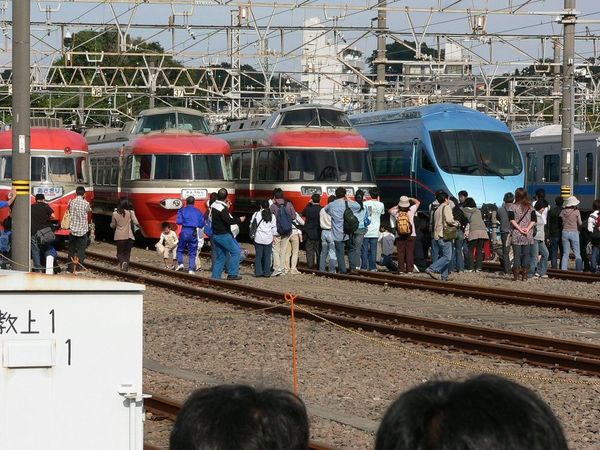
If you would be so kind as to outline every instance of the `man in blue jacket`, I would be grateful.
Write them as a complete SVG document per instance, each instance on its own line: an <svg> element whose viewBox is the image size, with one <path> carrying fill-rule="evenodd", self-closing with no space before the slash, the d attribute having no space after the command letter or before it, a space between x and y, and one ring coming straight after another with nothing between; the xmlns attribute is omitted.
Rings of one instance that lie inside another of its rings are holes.
<svg viewBox="0 0 600 450"><path fill-rule="evenodd" d="M202 213L194 206L195 199L192 195L186 198L186 206L178 211L176 223L181 226L177 251L177 259L178 265L176 270L180 271L184 270L184 252L187 248L189 261L188 262L189 266L188 273L193 274L196 270L196 257L198 249L198 229L204 227L205 221Z"/></svg>

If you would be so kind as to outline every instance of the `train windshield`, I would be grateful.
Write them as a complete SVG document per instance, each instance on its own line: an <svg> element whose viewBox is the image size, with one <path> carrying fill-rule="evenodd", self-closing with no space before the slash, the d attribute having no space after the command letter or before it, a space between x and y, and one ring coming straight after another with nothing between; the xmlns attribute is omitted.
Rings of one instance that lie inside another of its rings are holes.
<svg viewBox="0 0 600 450"><path fill-rule="evenodd" d="M221 155L181 155L159 155L136 155L135 158L129 157L127 165L127 170L133 180L223 180L231 180L231 171L227 160Z"/></svg>
<svg viewBox="0 0 600 450"><path fill-rule="evenodd" d="M82 157L55 157L35 156L31 158L31 181L47 181L53 183L86 183L88 180L88 168L86 158Z"/></svg>
<svg viewBox="0 0 600 450"><path fill-rule="evenodd" d="M345 113L334 109L320 108L303 108L301 109L295 109L285 112L279 122L278 126L322 127L350 127L349 123Z"/></svg>
<svg viewBox="0 0 600 450"><path fill-rule="evenodd" d="M434 131L430 133L437 162L445 172L457 174L485 176L509 176L521 174L523 168L519 150L510 134L498 132L471 130L453 130L451 131Z"/></svg>
<svg viewBox="0 0 600 450"><path fill-rule="evenodd" d="M286 150L288 174L288 180L347 182L371 182L372 178L370 172L367 157L367 152L357 151L322 151Z"/></svg>
<svg viewBox="0 0 600 450"><path fill-rule="evenodd" d="M192 155L194 178L196 180L227 180L231 179L230 169L226 165L226 160L220 155Z"/></svg>
<svg viewBox="0 0 600 450"><path fill-rule="evenodd" d="M134 132L134 134L147 133L153 131L158 131L172 129L189 130L204 133L208 133L208 125L204 118L200 116L190 114L170 112L172 113L157 114L142 116L139 120Z"/></svg>

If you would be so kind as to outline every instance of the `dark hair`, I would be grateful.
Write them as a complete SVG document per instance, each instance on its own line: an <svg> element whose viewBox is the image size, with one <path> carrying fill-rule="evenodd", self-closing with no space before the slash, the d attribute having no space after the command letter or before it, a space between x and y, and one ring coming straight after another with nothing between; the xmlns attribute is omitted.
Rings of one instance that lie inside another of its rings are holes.
<svg viewBox="0 0 600 450"><path fill-rule="evenodd" d="M546 190L542 188L538 188L535 192L535 195L536 199L544 199L546 194L545 191Z"/></svg>
<svg viewBox="0 0 600 450"><path fill-rule="evenodd" d="M439 190L435 192L435 197L439 204L440 202L440 204L444 203L447 198L448 200L448 193L442 190Z"/></svg>
<svg viewBox="0 0 600 450"><path fill-rule="evenodd" d="M331 203L336 200L336 196L334 195L330 195L327 202L328 204Z"/></svg>
<svg viewBox="0 0 600 450"><path fill-rule="evenodd" d="M451 450L455 449L470 450L568 450L567 444L560 423L546 403L531 390L516 383L494 375L479 375L462 382L438 381L422 384L401 395L388 409L384 416L376 436L375 450Z"/></svg>
<svg viewBox="0 0 600 450"><path fill-rule="evenodd" d="M458 192L458 196L460 197L461 196L466 197L464 198L468 197L468 192L464 190L462 190Z"/></svg>
<svg viewBox="0 0 600 450"><path fill-rule="evenodd" d="M536 211L540 211L543 207L544 208L548 207L548 203L544 198L537 200L534 206L534 208Z"/></svg>
<svg viewBox="0 0 600 450"><path fill-rule="evenodd" d="M593 201L593 203L592 207L594 211L599 210L600 210L600 199L597 199Z"/></svg>
<svg viewBox="0 0 600 450"><path fill-rule="evenodd" d="M286 390L270 389L259 391L250 386L236 385L223 385L196 391L187 399L176 420L170 436L170 450L221 450L225 449L248 450L307 450L309 442L309 425L306 409L302 400Z"/></svg>
<svg viewBox="0 0 600 450"><path fill-rule="evenodd" d="M211 192L209 196L209 206L211 205L217 200L218 196L216 192Z"/></svg>
<svg viewBox="0 0 600 450"><path fill-rule="evenodd" d="M470 197L467 197L463 203L464 208L465 207L476 208L476 203L474 199Z"/></svg>
<svg viewBox="0 0 600 450"><path fill-rule="evenodd" d="M9 216L2 222L2 227L3 227L5 231L11 231L12 229L12 218L13 217Z"/></svg>
<svg viewBox="0 0 600 450"><path fill-rule="evenodd" d="M339 199L344 197L347 195L347 191L346 188L342 187L338 187L335 191L335 195L336 199Z"/></svg>
<svg viewBox="0 0 600 450"><path fill-rule="evenodd" d="M564 203L564 198L560 195L555 198L555 202L556 206L562 206Z"/></svg>
<svg viewBox="0 0 600 450"><path fill-rule="evenodd" d="M523 205L528 207L531 206L528 195L527 190L524 188L517 188L515 191L515 199L514 203L516 204L519 203Z"/></svg>
<svg viewBox="0 0 600 450"><path fill-rule="evenodd" d="M217 200L221 201L225 201L227 199L228 193L227 189L223 188L221 188L217 193Z"/></svg>
<svg viewBox="0 0 600 450"><path fill-rule="evenodd" d="M375 198L379 197L379 190L377 187L373 187L369 189L369 193L371 197L371 198Z"/></svg>
<svg viewBox="0 0 600 450"><path fill-rule="evenodd" d="M312 203L317 204L319 204L320 203L321 195L316 193L313 193L311 197L311 199Z"/></svg>
<svg viewBox="0 0 600 450"><path fill-rule="evenodd" d="M119 202L116 209L119 214L123 216L125 216L125 212L126 210L130 210L130 206L129 202L126 198L122 198Z"/></svg>
<svg viewBox="0 0 600 450"><path fill-rule="evenodd" d="M283 199L283 190L280 188L275 188L273 191L273 198L278 199Z"/></svg>
<svg viewBox="0 0 600 450"><path fill-rule="evenodd" d="M171 224L168 222L166 221L161 223L161 229L163 229L167 228L171 229Z"/></svg>
<svg viewBox="0 0 600 450"><path fill-rule="evenodd" d="M359 204L360 208L360 210L361 212L364 208L363 204L364 200L364 191L360 189L358 189L355 193L355 201Z"/></svg>
<svg viewBox="0 0 600 450"><path fill-rule="evenodd" d="M77 196L83 196L85 193L86 192L84 187L82 186L78 186L75 191Z"/></svg>
<svg viewBox="0 0 600 450"><path fill-rule="evenodd" d="M267 200L261 200L260 202L260 206L262 209L261 214L262 220L266 222L270 222L272 219L272 213L269 207L269 201Z"/></svg>
<svg viewBox="0 0 600 450"><path fill-rule="evenodd" d="M195 198L192 196L188 196L186 199L186 205L194 205L195 201Z"/></svg>
<svg viewBox="0 0 600 450"><path fill-rule="evenodd" d="M45 200L45 195L42 193L37 193L35 196L35 201L37 202L41 202Z"/></svg>
<svg viewBox="0 0 600 450"><path fill-rule="evenodd" d="M504 203L513 203L514 201L514 195L512 192L509 192L505 193L503 200Z"/></svg>

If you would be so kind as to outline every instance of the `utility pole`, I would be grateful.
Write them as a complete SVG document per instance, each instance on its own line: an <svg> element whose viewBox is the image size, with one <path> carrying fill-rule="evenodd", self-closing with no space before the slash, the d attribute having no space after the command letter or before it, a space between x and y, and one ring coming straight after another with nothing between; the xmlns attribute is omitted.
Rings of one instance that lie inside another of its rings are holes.
<svg viewBox="0 0 600 450"><path fill-rule="evenodd" d="M572 195L574 175L573 167L574 163L574 96L575 46L575 26L577 18L577 13L575 10L575 0L565 0L562 21L564 27L563 60L562 101L562 130L561 153L561 196L566 198Z"/></svg>
<svg viewBox="0 0 600 450"><path fill-rule="evenodd" d="M561 83L560 74L560 44L557 38L553 42L554 57L553 60L554 64L553 69L553 75L554 79L553 84L553 90L552 95L555 96L553 103L553 124L560 124L560 100L557 96L560 90L560 81Z"/></svg>
<svg viewBox="0 0 600 450"><path fill-rule="evenodd" d="M12 39L13 43L12 56L12 78L13 82L12 111L12 185L16 190L16 199L13 205L12 216L13 220L12 249L12 257L16 264L15 270L30 271L30 134L30 1L15 1L12 5L13 24Z"/></svg>
<svg viewBox="0 0 600 450"><path fill-rule="evenodd" d="M376 110L381 110L385 109L386 66L386 44L385 29L387 28L386 21L387 10L386 9L387 5L386 0L379 0L378 5L378 18L377 25L378 29L377 34L377 56L376 60L377 72L376 97Z"/></svg>

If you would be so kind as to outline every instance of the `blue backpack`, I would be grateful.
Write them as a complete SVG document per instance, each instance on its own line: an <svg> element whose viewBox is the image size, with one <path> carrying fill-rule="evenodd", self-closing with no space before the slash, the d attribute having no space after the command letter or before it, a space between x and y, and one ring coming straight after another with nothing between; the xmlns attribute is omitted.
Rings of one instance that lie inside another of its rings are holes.
<svg viewBox="0 0 600 450"><path fill-rule="evenodd" d="M292 232L292 219L290 214L286 206L287 202L282 203L284 204L279 204L276 216L276 220L277 232L280 236L289 236Z"/></svg>
<svg viewBox="0 0 600 450"><path fill-rule="evenodd" d="M210 239L212 238L213 234L212 228L211 213L209 212L206 217L205 220L205 224L203 230L204 233L207 238Z"/></svg>

